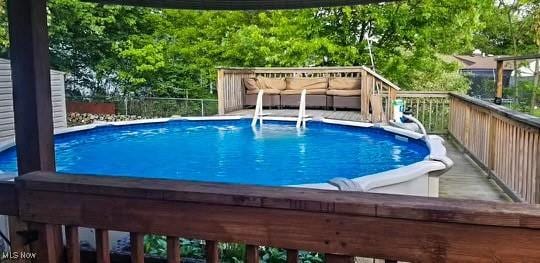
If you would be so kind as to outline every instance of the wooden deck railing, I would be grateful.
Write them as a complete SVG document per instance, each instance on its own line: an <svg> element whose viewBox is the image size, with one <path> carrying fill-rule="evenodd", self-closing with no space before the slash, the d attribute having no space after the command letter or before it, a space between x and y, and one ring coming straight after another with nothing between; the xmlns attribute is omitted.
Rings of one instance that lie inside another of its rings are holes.
<svg viewBox="0 0 540 263"><path fill-rule="evenodd" d="M40 172L35 172L18 177L15 183L0 183L0 205L7 199L17 206L0 206L0 213L19 217L23 221L31 223L31 229L38 230L38 239L33 247L38 249L40 262L57 262L62 252L55 230L61 225L65 225L67 262L81 261L78 239L79 227L96 228L96 262L110 262L108 229L131 232L131 262L144 262L144 234L156 234L168 236L168 262L180 262L178 237L206 240L207 262L219 262L218 242L233 242L247 244L246 263L258 262L257 246L268 246L288 249L289 262L297 262L297 250L326 252L326 262L353 262L351 256L359 256L416 262L540 262L540 205L513 204L351 192L344 192L282 187L263 187L118 177L68 175Z"/></svg>
<svg viewBox="0 0 540 263"><path fill-rule="evenodd" d="M451 110L449 124L449 132L470 154L480 164L494 177L505 190L515 198L531 203L540 203L540 119L499 106L463 95L451 94Z"/></svg>
<svg viewBox="0 0 540 263"><path fill-rule="evenodd" d="M232 111L244 109L244 90L242 83L242 78L261 76L272 78L299 77L350 77L362 79L361 114L369 121L369 107L371 94L378 92L386 94L383 104L388 117L391 115L391 101L395 98L396 92L400 89L396 85L370 69L363 66L357 67L316 67L294 68L218 68L217 86L219 114L224 114Z"/></svg>
<svg viewBox="0 0 540 263"><path fill-rule="evenodd" d="M414 116L421 121L429 133L446 134L448 130L449 106L449 93L445 91L399 91L396 98L404 100L406 107L410 107Z"/></svg>

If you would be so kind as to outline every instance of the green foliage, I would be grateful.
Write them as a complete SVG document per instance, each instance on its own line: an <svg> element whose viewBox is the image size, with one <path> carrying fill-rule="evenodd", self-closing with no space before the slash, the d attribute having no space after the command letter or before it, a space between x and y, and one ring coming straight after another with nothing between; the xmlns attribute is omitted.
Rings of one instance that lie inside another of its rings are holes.
<svg viewBox="0 0 540 263"><path fill-rule="evenodd" d="M166 255L166 251L167 245L166 239L164 236L154 235L146 235L144 238L144 248L145 254L151 255L154 256L164 256Z"/></svg>
<svg viewBox="0 0 540 263"><path fill-rule="evenodd" d="M220 257L220 261L226 263L240 263L245 262L245 245L233 243L219 243ZM147 235L145 238L145 254L160 257L165 257L167 245L165 236L155 235ZM199 240L181 239L181 254L183 258L204 259L205 257L204 246L203 242ZM283 263L287 262L286 251L283 249L267 247L260 247L259 249L260 261L267 263ZM312 252L300 251L299 254L299 260L303 263L324 263L324 256L321 254Z"/></svg>
<svg viewBox="0 0 540 263"><path fill-rule="evenodd" d="M242 245L234 243L219 243L220 251L221 262L228 263L240 263L244 262L245 252L246 252L245 247L245 245Z"/></svg>
<svg viewBox="0 0 540 263"><path fill-rule="evenodd" d="M300 250L299 255L300 262L305 263L323 263L324 261L324 255L319 253L313 252L301 251Z"/></svg>
<svg viewBox="0 0 540 263"><path fill-rule="evenodd" d="M532 53L538 52L540 43L540 14L538 0L523 0L518 2L475 0L411 0L360 6L278 11L193 11L144 8L86 3L78 0L50 0L48 3L51 59L53 68L69 72L69 92L76 95L80 87L88 88L96 95L116 93L138 96L182 97L187 89L191 97L206 98L216 97L212 87L216 77L216 66L332 66L371 65L366 38L373 37L372 47L376 70L406 90L447 90L464 91L468 86L466 79L457 74L457 65L445 63L437 54L470 53L475 47L492 54ZM8 42L5 1L0 3L0 53L6 54Z"/></svg>
<svg viewBox="0 0 540 263"><path fill-rule="evenodd" d="M538 53L540 45L539 39L540 29L538 26L540 19L539 15L540 9L540 1L536 0L504 1L498 0L489 10L489 12L484 12L480 13L480 18L482 29L474 33L474 42L478 48L485 52L492 54L500 55L504 54L509 55L531 54Z"/></svg>
<svg viewBox="0 0 540 263"><path fill-rule="evenodd" d="M202 259L205 257L204 252L204 246L202 242L203 241L197 240L185 239L181 239L181 253L182 257L189 258Z"/></svg>
<svg viewBox="0 0 540 263"><path fill-rule="evenodd" d="M537 114L539 106L536 100L533 106L531 101L533 93L540 94L540 87L534 85L534 81L520 81L516 86L509 89L505 89L503 95L507 96L512 98L513 102L505 106L507 106L518 111L533 114L533 115ZM516 87L519 91L519 96L515 98L515 91Z"/></svg>
<svg viewBox="0 0 540 263"><path fill-rule="evenodd" d="M261 260L264 263L283 263L287 261L287 257L286 252L285 250L279 248L265 247L261 247L261 251L262 255Z"/></svg>

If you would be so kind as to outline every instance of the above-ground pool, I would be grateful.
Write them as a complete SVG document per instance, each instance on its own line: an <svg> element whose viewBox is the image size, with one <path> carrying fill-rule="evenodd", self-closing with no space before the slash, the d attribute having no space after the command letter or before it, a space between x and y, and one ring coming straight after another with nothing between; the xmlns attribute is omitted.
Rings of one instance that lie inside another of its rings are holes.
<svg viewBox="0 0 540 263"><path fill-rule="evenodd" d="M57 171L61 172L102 175L115 175L139 177L250 184L273 186L294 185L310 185L327 182L334 178L354 179L404 167L426 160L430 153L430 148L425 140L398 135L380 128L347 126L317 121L310 121L306 129L296 129L294 122L276 121L265 121L263 125L252 128L250 119L237 119L233 120L171 120L151 123L120 125L106 125L55 135ZM0 152L0 170L7 173L16 172L16 149L12 147Z"/></svg>

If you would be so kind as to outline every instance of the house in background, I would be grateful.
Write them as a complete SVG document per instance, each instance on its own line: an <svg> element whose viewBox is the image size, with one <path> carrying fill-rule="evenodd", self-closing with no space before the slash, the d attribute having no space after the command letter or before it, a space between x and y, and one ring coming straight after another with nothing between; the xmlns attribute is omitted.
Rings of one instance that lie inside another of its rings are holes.
<svg viewBox="0 0 540 263"><path fill-rule="evenodd" d="M457 62L460 66L460 73L467 77L471 80L471 87L468 92L468 95L483 99L492 99L495 94L496 60L497 56L487 55L479 50L477 49L470 55L447 55L442 58L447 62ZM511 77L513 70L513 66L511 62L505 62L504 66L503 85L505 87L509 87Z"/></svg>

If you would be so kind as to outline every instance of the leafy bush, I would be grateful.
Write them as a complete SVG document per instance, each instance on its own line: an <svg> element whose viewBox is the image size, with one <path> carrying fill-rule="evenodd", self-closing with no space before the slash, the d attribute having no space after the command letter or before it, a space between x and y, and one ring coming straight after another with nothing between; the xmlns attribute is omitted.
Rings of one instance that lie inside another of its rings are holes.
<svg viewBox="0 0 540 263"><path fill-rule="evenodd" d="M262 255L261 260L264 263L282 263L287 261L286 252L285 250L277 248L265 247L261 247L261 251Z"/></svg>
<svg viewBox="0 0 540 263"><path fill-rule="evenodd" d="M245 245L233 243L220 243L219 245L221 262L230 263L240 263L245 262ZM183 258L201 259L205 259L204 242L200 240L185 239L181 239L181 254ZM166 250L167 246L166 237L158 235L147 235L145 238L145 254L153 256L166 257ZM278 248L266 247L260 247L259 250L260 261L264 263L283 263L287 262L286 250ZM300 251L299 254L299 260L303 263L320 263L324 262L324 256L319 253Z"/></svg>
<svg viewBox="0 0 540 263"><path fill-rule="evenodd" d="M234 243L219 243L221 255L220 254L221 260L221 262L230 263L239 263L244 262L245 252L246 252L245 247L245 245L242 245Z"/></svg>
<svg viewBox="0 0 540 263"><path fill-rule="evenodd" d="M153 256L166 256L166 252L167 244L166 239L164 236L154 235L146 235L144 238L144 248L145 254Z"/></svg>

